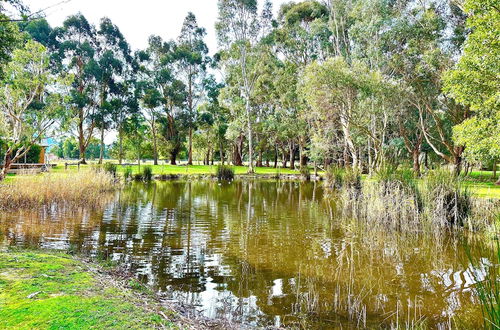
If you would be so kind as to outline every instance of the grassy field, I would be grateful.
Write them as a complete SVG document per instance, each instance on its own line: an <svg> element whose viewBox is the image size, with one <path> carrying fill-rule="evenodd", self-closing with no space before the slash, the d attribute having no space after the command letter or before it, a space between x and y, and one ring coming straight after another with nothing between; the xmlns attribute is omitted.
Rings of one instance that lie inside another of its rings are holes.
<svg viewBox="0 0 500 330"><path fill-rule="evenodd" d="M216 169L216 165L152 165L150 162L145 164L141 164L140 169L138 165L130 166L118 166L117 168L119 173L123 173L127 167L132 168L132 173L140 173L145 165L152 167L154 175L206 175L215 174ZM270 167L255 167L255 174L260 175L291 174L299 174L299 170L293 170L286 168L277 169ZM65 171L64 164L60 164L52 169L53 172L77 171L77 166L71 166ZM235 175L245 175L248 171L248 167L244 166L231 166L235 171ZM89 165L81 166L83 168L89 167Z"/></svg>
<svg viewBox="0 0 500 330"><path fill-rule="evenodd" d="M100 273L92 266L67 255L47 252L32 252L13 251L0 253L0 329L79 329L86 328L117 329L178 328L175 324L166 318L166 315L173 315L171 311L165 310L148 300L139 283L130 279L127 285L121 285Z"/></svg>

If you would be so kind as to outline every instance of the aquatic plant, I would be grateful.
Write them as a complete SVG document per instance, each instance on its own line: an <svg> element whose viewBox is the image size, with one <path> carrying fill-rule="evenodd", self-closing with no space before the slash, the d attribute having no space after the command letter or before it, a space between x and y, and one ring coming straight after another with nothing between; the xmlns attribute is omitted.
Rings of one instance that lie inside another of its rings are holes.
<svg viewBox="0 0 500 330"><path fill-rule="evenodd" d="M307 166L302 166L300 169L301 178L304 180L309 181L310 181L311 177L310 168Z"/></svg>
<svg viewBox="0 0 500 330"><path fill-rule="evenodd" d="M132 178L133 174L133 172L132 167L128 166L127 166L124 171L123 175L125 180L127 180L131 178Z"/></svg>
<svg viewBox="0 0 500 330"><path fill-rule="evenodd" d="M234 179L234 173L235 175L234 169L231 168L231 167L223 165L220 165L216 167L216 176L218 179L219 180L227 180L229 181Z"/></svg>
<svg viewBox="0 0 500 330"><path fill-rule="evenodd" d="M326 171L325 180L327 187L338 190L342 188L353 189L357 191L361 190L362 185L361 182L361 174L359 170L351 168L342 168L335 165L329 166Z"/></svg>
<svg viewBox="0 0 500 330"><path fill-rule="evenodd" d="M147 165L143 167L142 174L142 179L145 181L151 181L152 179L153 174L153 170L152 166L148 165Z"/></svg>
<svg viewBox="0 0 500 330"><path fill-rule="evenodd" d="M484 327L486 329L500 329L500 244L497 238L496 242L494 258L489 265L485 267L484 263L472 255L470 248L466 243L464 247L469 261L473 270L471 273L475 283L475 293L479 301L483 315Z"/></svg>
<svg viewBox="0 0 500 330"><path fill-rule="evenodd" d="M108 162L103 165L103 170L108 173L112 175L114 177L116 177L117 168L117 164Z"/></svg>
<svg viewBox="0 0 500 330"><path fill-rule="evenodd" d="M94 207L100 205L106 200L103 196L113 191L117 186L115 178L111 175L103 171L83 171L79 172L66 174L46 174L39 176L19 177L7 184L0 185L0 209L8 210L37 208L44 205L51 205L55 204L80 207L78 206Z"/></svg>
<svg viewBox="0 0 500 330"><path fill-rule="evenodd" d="M429 206L429 215L433 221L440 223L442 225L457 225L462 226L471 213L472 207L472 201L471 194L463 187L459 178L449 171L443 170L436 170L427 174L424 181L427 203Z"/></svg>

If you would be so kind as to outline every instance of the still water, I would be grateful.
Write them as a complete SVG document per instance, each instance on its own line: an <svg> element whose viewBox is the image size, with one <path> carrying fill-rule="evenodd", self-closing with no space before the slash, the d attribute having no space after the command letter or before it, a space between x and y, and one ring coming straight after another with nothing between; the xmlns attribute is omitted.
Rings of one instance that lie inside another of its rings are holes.
<svg viewBox="0 0 500 330"><path fill-rule="evenodd" d="M101 210L68 211L51 209L35 213L0 214L0 246L35 247L76 251L110 258L125 266L143 281L164 292L170 299L193 305L206 316L212 318L224 317L251 327L284 326L299 326L307 328L402 327L415 326L446 328L450 326L477 327L482 325L481 314L472 294L473 271L486 272L489 264L488 258L483 258L483 269L475 270L468 264L460 239L446 235L405 234L370 230L369 226L344 219L336 215L333 201L325 197L320 183L309 183L266 181L249 181L221 184L211 181L191 182L173 181L147 184L133 183L122 190Z"/></svg>

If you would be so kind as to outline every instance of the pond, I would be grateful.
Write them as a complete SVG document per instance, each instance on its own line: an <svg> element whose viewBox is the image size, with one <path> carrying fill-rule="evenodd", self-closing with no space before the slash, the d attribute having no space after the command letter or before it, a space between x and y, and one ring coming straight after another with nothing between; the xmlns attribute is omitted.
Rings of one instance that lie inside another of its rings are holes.
<svg viewBox="0 0 500 330"><path fill-rule="evenodd" d="M482 325L481 312L472 294L473 268L469 265L460 238L448 234L430 235L369 230L361 223L341 218L335 211L335 200L326 199L320 183L261 181L239 181L222 184L212 181L179 181L130 184L112 198L104 209L69 211L54 208L38 212L21 212L0 215L0 245L68 250L111 258L133 272L143 281L162 291L170 299L195 306L204 315L210 318L224 317L253 327L280 326L302 326L308 328L357 327L397 327L418 326L441 327L455 326L478 327ZM479 273L488 271L489 260L485 256ZM473 254L481 254L482 248L473 248Z"/></svg>

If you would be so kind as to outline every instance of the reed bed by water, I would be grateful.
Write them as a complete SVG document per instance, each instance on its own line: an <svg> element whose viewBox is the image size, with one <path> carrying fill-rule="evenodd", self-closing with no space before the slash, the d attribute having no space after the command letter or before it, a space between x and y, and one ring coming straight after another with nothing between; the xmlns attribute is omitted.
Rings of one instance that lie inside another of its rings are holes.
<svg viewBox="0 0 500 330"><path fill-rule="evenodd" d="M42 206L53 206L51 205L78 207L96 207L101 205L107 200L104 196L109 196L117 186L117 182L113 175L105 171L97 169L68 174L45 174L34 177L20 177L15 180L5 184L0 184L0 209L5 210L33 209Z"/></svg>
<svg viewBox="0 0 500 330"><path fill-rule="evenodd" d="M422 179L416 179L410 171L400 171L388 169L383 169L371 178L361 181L353 171L341 171L333 169L327 177L326 184L330 189L330 197L336 201L336 211L340 213L343 218L363 220L373 227L410 232L435 232L457 228L466 228L474 231L487 230L495 223L496 214L500 211L499 203L491 200L474 198L462 184L459 178L447 171L438 171L432 172Z"/></svg>

